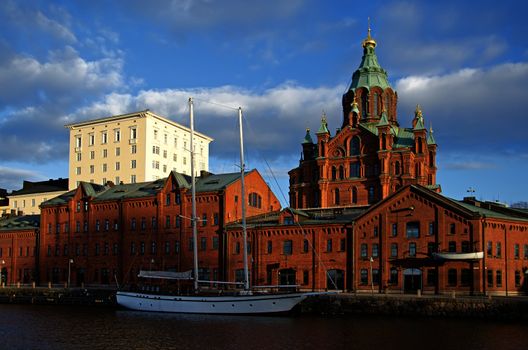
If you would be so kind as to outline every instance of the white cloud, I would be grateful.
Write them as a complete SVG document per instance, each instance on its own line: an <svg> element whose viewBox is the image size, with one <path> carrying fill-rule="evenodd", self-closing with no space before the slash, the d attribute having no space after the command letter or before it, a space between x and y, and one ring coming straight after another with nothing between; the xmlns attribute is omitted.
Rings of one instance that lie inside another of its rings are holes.
<svg viewBox="0 0 528 350"><path fill-rule="evenodd" d="M20 189L22 185L21 179L28 180L37 181L43 179L42 175L37 172L32 171L23 169L13 168L8 168L0 165L0 188L11 190Z"/></svg>

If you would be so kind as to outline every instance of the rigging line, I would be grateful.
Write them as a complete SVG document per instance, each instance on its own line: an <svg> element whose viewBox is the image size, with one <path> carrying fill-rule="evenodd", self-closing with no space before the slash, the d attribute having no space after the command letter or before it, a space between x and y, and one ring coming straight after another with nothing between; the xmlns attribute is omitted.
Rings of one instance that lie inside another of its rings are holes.
<svg viewBox="0 0 528 350"><path fill-rule="evenodd" d="M257 150L256 152L265 163L272 178L284 201L284 203L288 203L288 200L283 191L269 163L266 158L262 155L262 153ZM251 126L247 117L247 112L244 116L243 114L243 119L245 119L247 128L249 133L252 137L250 138L255 139L258 137ZM251 147L247 147L248 151Z"/></svg>
<svg viewBox="0 0 528 350"><path fill-rule="evenodd" d="M238 106L237 108L216 102L208 101L210 100L202 99L197 97L193 97L194 100L200 101L206 103L208 103L212 105L216 105L224 108L232 110L237 110L238 112Z"/></svg>

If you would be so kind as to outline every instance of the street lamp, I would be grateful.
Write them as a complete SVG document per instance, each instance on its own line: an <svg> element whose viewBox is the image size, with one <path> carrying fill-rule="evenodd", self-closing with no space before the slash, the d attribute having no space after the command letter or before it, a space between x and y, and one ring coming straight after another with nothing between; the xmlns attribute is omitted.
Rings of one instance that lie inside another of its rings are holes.
<svg viewBox="0 0 528 350"><path fill-rule="evenodd" d="M373 269L372 265L374 260L372 256L371 256L369 260L370 262L370 268L371 284L371 293L374 294L373 276Z"/></svg>
<svg viewBox="0 0 528 350"><path fill-rule="evenodd" d="M5 286L5 285L7 282L8 281L3 279L5 278L6 279L4 274L4 270L5 260L1 260L0 262L2 266L0 269L0 285Z"/></svg>
<svg viewBox="0 0 528 350"><path fill-rule="evenodd" d="M67 284L68 288L70 288L71 274L71 265L74 261L73 259L69 259L68 264L68 279Z"/></svg>

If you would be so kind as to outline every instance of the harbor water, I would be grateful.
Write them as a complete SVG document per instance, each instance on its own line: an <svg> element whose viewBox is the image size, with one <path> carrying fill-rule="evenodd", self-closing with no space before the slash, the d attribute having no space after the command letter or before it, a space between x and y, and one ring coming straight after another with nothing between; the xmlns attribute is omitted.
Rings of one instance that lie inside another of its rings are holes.
<svg viewBox="0 0 528 350"><path fill-rule="evenodd" d="M422 349L465 349L502 349L528 349L528 328L526 324L469 319L446 319L379 317L360 317L332 318L309 316L268 317L242 316L219 316L147 313L101 307L54 305L24 305L0 304L0 349Z"/></svg>

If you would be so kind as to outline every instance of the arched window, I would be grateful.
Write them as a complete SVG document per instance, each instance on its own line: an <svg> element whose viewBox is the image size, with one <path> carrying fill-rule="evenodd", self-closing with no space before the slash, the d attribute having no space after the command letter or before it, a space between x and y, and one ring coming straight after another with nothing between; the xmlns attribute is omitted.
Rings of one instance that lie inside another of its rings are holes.
<svg viewBox="0 0 528 350"><path fill-rule="evenodd" d="M421 165L417 164L415 166L415 177L417 177L421 176L420 171L420 166Z"/></svg>
<svg viewBox="0 0 528 350"><path fill-rule="evenodd" d="M332 167L331 172L332 170L332 175L331 173L332 177L331 175L332 180L335 180L336 178L336 168L334 167Z"/></svg>
<svg viewBox="0 0 528 350"><path fill-rule="evenodd" d="M434 167L434 156L433 152L429 152L429 163L430 167Z"/></svg>
<svg viewBox="0 0 528 350"><path fill-rule="evenodd" d="M386 150L387 146L387 136L384 132L382 135L382 144L381 146L382 150Z"/></svg>
<svg viewBox="0 0 528 350"><path fill-rule="evenodd" d="M400 171L401 171L400 167L400 163L397 161L396 160L394 167L394 171L395 175L400 175Z"/></svg>
<svg viewBox="0 0 528 350"><path fill-rule="evenodd" d="M359 155L360 153L360 140L358 136L354 136L350 141L350 155L352 156Z"/></svg>
<svg viewBox="0 0 528 350"><path fill-rule="evenodd" d="M344 170L343 166L339 166L339 179L344 179L345 175L344 177Z"/></svg>
<svg viewBox="0 0 528 350"><path fill-rule="evenodd" d="M358 203L357 202L357 188L355 187L352 188L351 201L354 204Z"/></svg>
<svg viewBox="0 0 528 350"><path fill-rule="evenodd" d="M375 200L375 193L374 188L372 185L370 188L369 186L368 195L368 199L369 203L373 203Z"/></svg>
<svg viewBox="0 0 528 350"><path fill-rule="evenodd" d="M368 113L368 97L366 91L363 91L361 95L361 116L363 119L367 117Z"/></svg>
<svg viewBox="0 0 528 350"><path fill-rule="evenodd" d="M373 114L375 117L379 115L378 102L379 104L379 97L378 93L374 93L373 96Z"/></svg>
<svg viewBox="0 0 528 350"><path fill-rule="evenodd" d="M249 206L257 208L261 208L262 204L262 197L258 194L253 192L249 194L248 198L248 202Z"/></svg>
<svg viewBox="0 0 528 350"><path fill-rule="evenodd" d="M334 201L336 205L339 205L340 203L340 196L339 189L335 189L334 192Z"/></svg>

